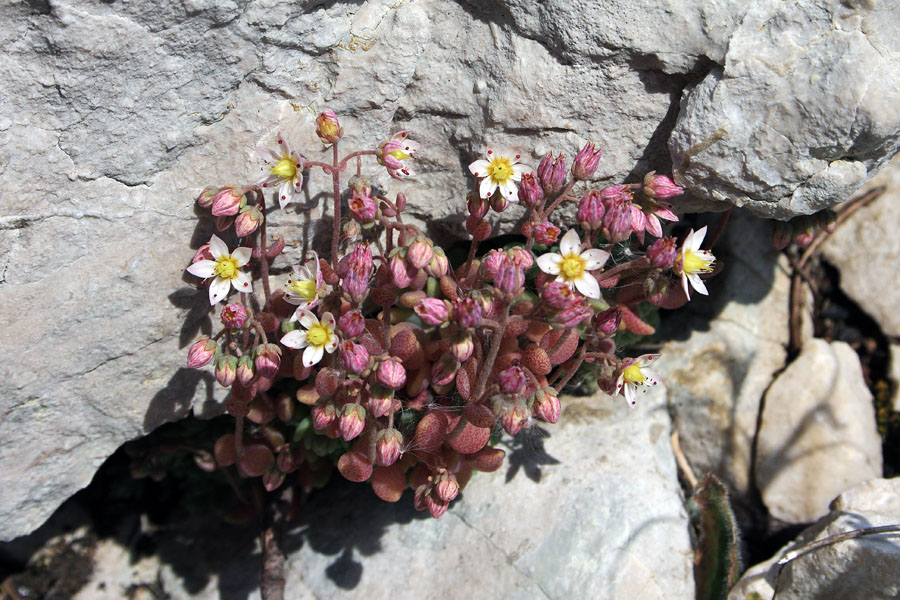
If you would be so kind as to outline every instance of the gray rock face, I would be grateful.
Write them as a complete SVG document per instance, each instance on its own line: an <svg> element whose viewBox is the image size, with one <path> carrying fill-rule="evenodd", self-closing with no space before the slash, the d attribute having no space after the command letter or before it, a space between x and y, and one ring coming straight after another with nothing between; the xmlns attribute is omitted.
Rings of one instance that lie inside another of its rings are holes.
<svg viewBox="0 0 900 600"><path fill-rule="evenodd" d="M745 8L738 2L632 3L510 2L464 3L437 0L310 3L273 1L116 3L42 0L1 6L0 96L0 336L4 341L0 370L9 391L0 400L0 540L22 535L39 525L61 501L88 483L96 467L121 443L188 412L213 412L221 395L208 375L182 369L187 343L210 327L203 293L182 269L213 229L194 215L193 199L204 185L253 182L260 167L250 151L282 130L307 155L318 158L321 148L309 125L316 111L329 107L341 115L350 147L373 146L400 128L410 128L424 145L417 180L403 184L413 212L439 240L462 233L463 196L470 183L465 168L486 142L522 146L533 161L553 148L571 155L588 138L606 150L597 178L616 181L654 169L668 170L667 140L684 86L723 58ZM319 232L317 197L327 182L313 175L308 210L294 205L270 218L290 240L299 240L282 265L295 258L305 238ZM865 157L888 123L860 100L859 119ZM882 29L895 21L876 10L851 34L888 48ZM890 96L880 88L892 63L873 62L871 88L890 106ZM368 164L364 173L389 194L402 188L380 169ZM692 166L681 175L691 181Z"/></svg>
<svg viewBox="0 0 900 600"><path fill-rule="evenodd" d="M840 283L842 290L879 324L885 334L900 339L900 315L897 310L900 300L900 290L896 284L898 261L900 254L900 238L897 234L897 225L900 221L900 158L898 158L868 183L864 190L884 186L885 192L874 201L858 210L834 232L822 246L824 257L841 271Z"/></svg>
<svg viewBox="0 0 900 600"><path fill-rule="evenodd" d="M751 454L761 398L776 372L784 365L788 335L788 301L790 282L786 272L786 262L771 246L766 223L738 211L732 218L716 253L725 266L721 274L708 282L710 298L695 297L688 306L689 316L672 324L675 329L664 334L676 338L664 346L656 367L669 389L669 400L682 448L698 476L705 472L713 472L740 496L748 491L752 480Z"/></svg>
<svg viewBox="0 0 900 600"><path fill-rule="evenodd" d="M900 544L896 533L860 537L826 546L811 553L800 556L779 569L777 561L791 551L811 542L856 529L897 524L900 520L900 478L865 481L844 493L831 504L831 513L806 530L771 559L748 570L728 596L729 600L744 600L755 592L760 600L772 600L777 588L777 599L804 600L814 598L852 599L863 598L875 600L895 598L900 594L900 580L896 577L900 564Z"/></svg>
<svg viewBox="0 0 900 600"><path fill-rule="evenodd" d="M785 219L798 214L810 214L846 199L900 148L900 113L896 112L900 91L893 83L900 78L899 39L900 16L896 2L821 2L810 0L787 3L772 0L754 3L730 38L725 62L685 96L670 142L676 178L695 196L746 206L759 214Z"/></svg>
<svg viewBox="0 0 900 600"><path fill-rule="evenodd" d="M364 486L345 483L314 494L302 511L302 524L287 534L287 598L510 598L684 600L694 597L692 557L687 520L669 441L670 423L665 406L665 390L658 388L640 398L638 408L632 412L621 397L565 398L560 426L519 436L513 445L509 464L493 474L478 473L446 514L437 520L412 510L409 493L394 505L377 500ZM94 554L97 565L77 599L121 598L126 590L144 583L159 586L172 597L216 598L228 595L258 599L258 551L244 530L220 527L217 534L192 542L184 540L182 527L147 532L159 550L151 556L138 558L113 541L102 542Z"/></svg>
<svg viewBox="0 0 900 600"><path fill-rule="evenodd" d="M767 392L758 438L757 482L764 502L773 516L791 523L810 522L826 514L832 499L855 484L881 475L882 457L871 394L865 384L857 354L845 343L813 339L806 342L800 355L775 380Z"/></svg>

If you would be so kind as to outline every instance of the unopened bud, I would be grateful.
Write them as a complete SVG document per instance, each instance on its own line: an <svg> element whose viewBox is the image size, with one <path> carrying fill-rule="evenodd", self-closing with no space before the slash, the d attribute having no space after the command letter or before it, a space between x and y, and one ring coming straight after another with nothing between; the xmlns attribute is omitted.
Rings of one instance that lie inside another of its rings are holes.
<svg viewBox="0 0 900 600"><path fill-rule="evenodd" d="M593 330L602 336L611 337L617 333L621 320L621 313L615 306L596 315L593 320Z"/></svg>
<svg viewBox="0 0 900 600"><path fill-rule="evenodd" d="M513 366L506 369L499 374L499 383L501 391L508 394L515 394L519 393L524 389L526 382L526 376L524 371L521 367Z"/></svg>
<svg viewBox="0 0 900 600"><path fill-rule="evenodd" d="M453 381L461 364L449 353L441 355L440 359L432 364L432 383L437 386L443 386Z"/></svg>
<svg viewBox="0 0 900 600"><path fill-rule="evenodd" d="M402 450L403 438L402 434L394 428L379 431L376 437L376 463L380 466L388 467L394 464L397 460Z"/></svg>
<svg viewBox="0 0 900 600"><path fill-rule="evenodd" d="M488 200L482 199L477 192L472 191L467 196L467 206L469 214L477 220L483 219L489 211L490 207Z"/></svg>
<svg viewBox="0 0 900 600"><path fill-rule="evenodd" d="M224 387L228 387L232 385L236 378L237 358L233 356L228 355L220 357L216 362L215 376L220 385Z"/></svg>
<svg viewBox="0 0 900 600"><path fill-rule="evenodd" d="M233 329L238 329L242 328L248 316L247 312L243 305L239 303L232 303L225 306L222 310L220 317L221 321L225 327Z"/></svg>
<svg viewBox="0 0 900 600"><path fill-rule="evenodd" d="M545 221L535 225L532 230L535 242L539 244L547 245L548 246L556 243L560 234L560 229L549 221Z"/></svg>
<svg viewBox="0 0 900 600"><path fill-rule="evenodd" d="M552 153L545 156L541 161L537 170L538 179L546 195L551 196L559 193L564 188L566 177L566 169L564 156L561 153L554 161Z"/></svg>
<svg viewBox="0 0 900 600"><path fill-rule="evenodd" d="M509 206L509 201L499 190L490 198L490 205L493 210L498 213L504 212Z"/></svg>
<svg viewBox="0 0 900 600"><path fill-rule="evenodd" d="M246 354L239 359L236 371L237 378L243 386L248 386L253 381L255 374L253 366L253 362L249 354Z"/></svg>
<svg viewBox="0 0 900 600"><path fill-rule="evenodd" d="M595 148L594 144L587 142L575 157L572 169L573 177L577 180L588 180L593 176L597 169L602 154L601 150Z"/></svg>
<svg viewBox="0 0 900 600"><path fill-rule="evenodd" d="M377 384L371 384L368 396L368 406L373 417L378 418L389 415L392 409L394 400L393 395L393 391Z"/></svg>
<svg viewBox="0 0 900 600"><path fill-rule="evenodd" d="M366 410L361 405L354 403L344 405L341 413L339 427L342 438L347 442L355 438L363 431L365 424Z"/></svg>
<svg viewBox="0 0 900 600"><path fill-rule="evenodd" d="M785 248L790 244L793 232L791 224L783 221L773 221L772 223L771 240L773 245L777 250L781 250Z"/></svg>
<svg viewBox="0 0 900 600"><path fill-rule="evenodd" d="M464 362L470 358L474 351L474 342L471 333L464 331L460 331L455 334L452 339L449 351L459 362Z"/></svg>
<svg viewBox="0 0 900 600"><path fill-rule="evenodd" d="M626 239L631 235L633 218L632 212L631 193L627 186L621 185L615 185L602 189L600 194L604 204L605 212L603 219L603 225L609 241L615 243Z"/></svg>
<svg viewBox="0 0 900 600"><path fill-rule="evenodd" d="M434 256L433 245L429 240L419 237L408 246L406 258L409 264L416 269L421 269L426 267L430 262Z"/></svg>
<svg viewBox="0 0 900 600"><path fill-rule="evenodd" d="M579 296L574 292L570 286L562 282L552 281L544 286L541 291L541 298L553 309L559 311L569 308L580 300Z"/></svg>
<svg viewBox="0 0 900 600"><path fill-rule="evenodd" d="M560 404L558 396L554 388L550 387L545 388L537 391L534 396L534 403L532 409L534 416L538 417L546 422L553 424L557 423L560 412Z"/></svg>
<svg viewBox="0 0 900 600"><path fill-rule="evenodd" d="M418 302L414 308L415 313L419 316L422 321L429 325L435 326L444 324L448 321L450 313L450 304L448 301L435 298L424 298Z"/></svg>
<svg viewBox="0 0 900 600"><path fill-rule="evenodd" d="M645 177L643 181L643 194L647 197L659 200L664 200L684 194L684 189L674 183L672 179L664 175L658 175L651 171Z"/></svg>
<svg viewBox="0 0 900 600"><path fill-rule="evenodd" d="M240 213L235 220L235 232L238 237L245 237L253 233L260 225L264 217L260 211L255 206L247 205Z"/></svg>
<svg viewBox="0 0 900 600"><path fill-rule="evenodd" d="M205 188L200 194L196 200L199 207L206 209L210 208L216 195L218 194L219 188L212 186Z"/></svg>
<svg viewBox="0 0 900 600"><path fill-rule="evenodd" d="M439 279L447 275L449 268L449 261L444 251L439 247L435 247L433 250L433 257L425 268L425 272L430 276Z"/></svg>
<svg viewBox="0 0 900 600"><path fill-rule="evenodd" d="M200 368L206 365L212 361L216 354L218 349L218 344L207 336L203 336L191 345L188 353L187 364L188 368Z"/></svg>
<svg viewBox="0 0 900 600"><path fill-rule="evenodd" d="M433 518L440 518L447 510L449 505L450 504L435 497L435 493L432 493L425 496L425 506Z"/></svg>
<svg viewBox="0 0 900 600"><path fill-rule="evenodd" d="M458 298L453 304L453 317L455 321L460 327L467 328L473 328L478 326L482 320L483 310L481 303L473 298Z"/></svg>
<svg viewBox="0 0 900 600"><path fill-rule="evenodd" d="M494 278L494 286L502 293L510 297L518 296L521 292L525 281L524 273L521 267L514 264L512 260L504 256L504 260L500 265Z"/></svg>
<svg viewBox="0 0 900 600"><path fill-rule="evenodd" d="M582 197L579 202L576 217L579 224L586 229L599 229L602 224L603 217L605 213L605 208L597 190L591 190Z"/></svg>
<svg viewBox="0 0 900 600"><path fill-rule="evenodd" d="M257 372L263 377L270 378L274 378L279 369L281 360L281 348L276 344L269 343L258 346L255 352L255 367Z"/></svg>
<svg viewBox="0 0 900 600"><path fill-rule="evenodd" d="M536 205L542 201L544 197L544 192L533 171L522 175L519 187L518 194L519 200L527 206L531 207Z"/></svg>
<svg viewBox="0 0 900 600"><path fill-rule="evenodd" d="M340 348L340 359L345 369L355 374L361 374L369 365L369 354L365 347L352 341L348 340L341 343Z"/></svg>
<svg viewBox="0 0 900 600"><path fill-rule="evenodd" d="M348 203L348 207L352 217L355 221L361 224L369 224L375 220L377 213L378 207L374 199L366 194L354 192Z"/></svg>
<svg viewBox="0 0 900 600"><path fill-rule="evenodd" d="M668 237L656 240L647 250L647 256L650 262L651 267L658 269L669 269L673 267L677 254L677 247L675 238Z"/></svg>
<svg viewBox="0 0 900 600"><path fill-rule="evenodd" d="M243 194L241 189L228 187L230 188L224 188L215 195L211 206L212 208L211 212L213 216L221 217L237 215L241 208L243 201Z"/></svg>
<svg viewBox="0 0 900 600"><path fill-rule="evenodd" d="M459 487L455 475L444 471L439 477L434 491L441 500L448 503L455 499L459 491Z"/></svg>
<svg viewBox="0 0 900 600"><path fill-rule="evenodd" d="M343 335L346 337L354 337L363 333L365 329L365 319L359 311L354 310L343 313L338 321L338 327Z"/></svg>
<svg viewBox="0 0 900 600"><path fill-rule="evenodd" d="M337 417L337 412L333 403L328 403L326 404L318 404L313 407L311 412L313 427L317 430L323 430L334 422Z"/></svg>
<svg viewBox="0 0 900 600"><path fill-rule="evenodd" d="M410 272L410 267L400 254L396 254L389 260L389 269L392 283L396 288L401 289L409 287L412 282L412 277L414 273Z"/></svg>
<svg viewBox="0 0 900 600"><path fill-rule="evenodd" d="M380 363L377 370L377 379L380 384L387 388L394 390L402 388L406 382L406 370L400 363L394 360L387 360Z"/></svg>
<svg viewBox="0 0 900 600"><path fill-rule="evenodd" d="M316 132L322 143L329 145L333 144L340 140L343 134L343 130L334 112L330 110L326 110L318 115L316 119Z"/></svg>

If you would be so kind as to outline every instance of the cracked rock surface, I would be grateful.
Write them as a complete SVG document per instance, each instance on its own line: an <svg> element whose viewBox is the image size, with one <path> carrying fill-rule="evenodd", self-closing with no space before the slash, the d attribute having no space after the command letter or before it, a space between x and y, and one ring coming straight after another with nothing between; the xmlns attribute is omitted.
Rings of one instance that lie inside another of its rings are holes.
<svg viewBox="0 0 900 600"><path fill-rule="evenodd" d="M0 398L0 540L32 532L64 499L88 483L98 465L121 444L187 412L212 413L223 396L208 374L183 369L187 344L210 327L204 291L182 270L213 228L195 215L192 201L204 186L255 181L259 168L251 149L281 131L313 159L322 149L309 124L317 111L329 107L341 115L350 146L373 145L400 128L411 128L423 144L417 180L403 185L412 212L439 241L461 234L467 165L487 142L523 146L532 162L553 148L572 155L587 138L606 150L597 178L616 181L670 168L668 137L678 118L678 132L700 136L710 119L691 121L705 110L690 98L703 93L705 82L688 95L682 117L678 114L683 91L720 64L727 80L749 18L738 2L671 1L647 7L630 2L383 0L318 3L263 0L141 2L34 0L1 5L0 112L0 335L4 341L1 372L8 392ZM867 5L843 9L838 37L855 40L849 59L871 62L870 91L859 97L857 116L839 125L838 154L854 139L853 151L868 172L894 148L888 135L894 121L868 103L877 91L887 107L896 105L885 82L894 81L890 29L897 16ZM311 176L308 212L294 205L270 218L290 240L319 231L318 193L324 181ZM805 176L803 164L740 138L737 143L770 158L791 182ZM678 171L697 198L707 198L700 155ZM722 167L733 186L744 190L757 176ZM846 113L837 101L817 107L815 123ZM401 189L374 166L365 173L388 193ZM815 140L800 137L789 151L803 157ZM858 90L848 66L846 79L834 79L835 89ZM838 160L830 150L816 160ZM799 7L793 21L807 18Z"/></svg>

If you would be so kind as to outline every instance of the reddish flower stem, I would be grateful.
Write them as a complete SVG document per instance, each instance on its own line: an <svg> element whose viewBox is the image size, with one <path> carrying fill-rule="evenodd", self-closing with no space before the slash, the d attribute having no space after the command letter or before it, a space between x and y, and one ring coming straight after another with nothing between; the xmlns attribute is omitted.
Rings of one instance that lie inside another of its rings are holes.
<svg viewBox="0 0 900 600"><path fill-rule="evenodd" d="M487 379L491 372L499 351L505 331L509 316L510 304L504 301L499 323L499 328L493 335L487 357L482 367L478 377L472 398L477 402L482 400L481 396L483 395Z"/></svg>
<svg viewBox="0 0 900 600"><path fill-rule="evenodd" d="M257 188L256 193L257 197L263 217L260 228L261 245L260 254L261 277L265 300L264 309L268 308L271 298L269 278L269 267L267 253L268 249L267 236L267 222L268 218L266 204L265 196L261 190Z"/></svg>
<svg viewBox="0 0 900 600"><path fill-rule="evenodd" d="M341 167L339 163L338 145L336 141L332 146L333 150L333 163L331 171L333 186L333 228L331 244L331 257L332 267L336 272L338 268L338 258L341 227L340 220L341 222L340 173Z"/></svg>

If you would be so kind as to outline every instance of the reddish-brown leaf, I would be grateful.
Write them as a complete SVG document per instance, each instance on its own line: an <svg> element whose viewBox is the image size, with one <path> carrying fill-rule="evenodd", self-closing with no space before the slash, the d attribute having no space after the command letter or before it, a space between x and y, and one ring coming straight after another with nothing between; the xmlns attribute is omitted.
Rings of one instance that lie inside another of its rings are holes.
<svg viewBox="0 0 900 600"><path fill-rule="evenodd" d="M465 418L463 427L457 427L447 436L446 443L453 449L462 454L472 454L483 448L490 438L491 429L484 427L477 427Z"/></svg>
<svg viewBox="0 0 900 600"><path fill-rule="evenodd" d="M351 450L343 454L338 461L338 471L347 479L354 482L362 482L367 480L372 475L373 467L368 461L365 455L359 452Z"/></svg>
<svg viewBox="0 0 900 600"><path fill-rule="evenodd" d="M433 452L442 444L447 433L448 422L446 416L440 412L430 412L424 416L419 422L416 429L413 440L413 448L417 450L421 449L427 452Z"/></svg>
<svg viewBox="0 0 900 600"><path fill-rule="evenodd" d="M371 483L373 490L378 497L388 502L395 502L400 499L406 487L406 481L405 470L397 463L389 467L375 467L372 478Z"/></svg>

